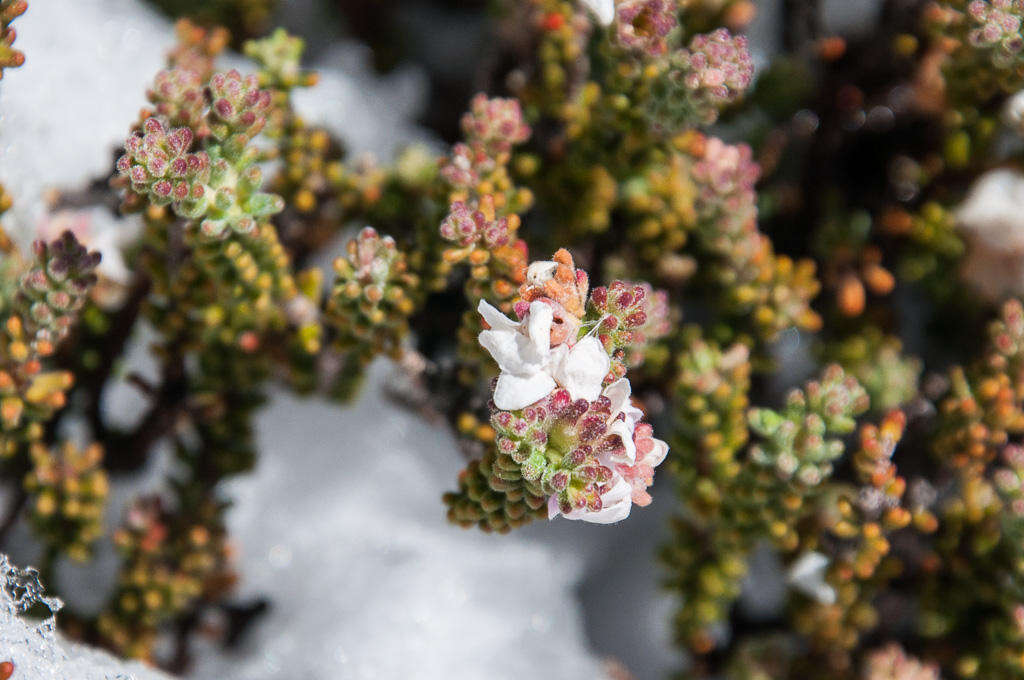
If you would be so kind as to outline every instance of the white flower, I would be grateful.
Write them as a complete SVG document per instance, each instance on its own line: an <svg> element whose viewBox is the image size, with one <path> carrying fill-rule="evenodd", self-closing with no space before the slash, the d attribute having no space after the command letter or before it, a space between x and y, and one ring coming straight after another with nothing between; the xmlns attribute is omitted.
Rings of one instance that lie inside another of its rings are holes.
<svg viewBox="0 0 1024 680"><path fill-rule="evenodd" d="M491 355L499 365L500 373L493 398L497 407L504 410L517 410L534 403L548 394L558 385L567 389L572 399L596 400L601 394L603 380L610 369L610 357L599 340L590 334L571 347L564 343L552 349L550 346L554 309L546 302L534 301L522 321L513 321L485 301L481 301L478 310L490 327L479 335L479 342Z"/></svg>
<svg viewBox="0 0 1024 680"><path fill-rule="evenodd" d="M636 426L643 418L643 412L631 404L631 385L628 379L622 378L604 388L603 395L611 399L611 414L609 418L609 433L620 437L625 449L625 453L610 457L609 463L626 464L631 465L636 463L636 448L634 440L634 433ZM659 460L653 467L662 462ZM623 417L619 418L620 413Z"/></svg>
<svg viewBox="0 0 1024 680"><path fill-rule="evenodd" d="M1008 294L1014 295L1024 293L1024 210L1024 176L1012 170L1001 169L988 172L976 181L963 204L958 208L956 215L959 226L968 239L970 247L963 268L963 277L987 298L996 299Z"/></svg>
<svg viewBox="0 0 1024 680"><path fill-rule="evenodd" d="M836 591L823 579L830 560L826 556L813 550L801 556L790 567L787 580L792 587L822 604L830 605L836 601Z"/></svg>
<svg viewBox="0 0 1024 680"><path fill-rule="evenodd" d="M570 348L563 344L554 349L552 360L552 374L557 384L568 390L573 400L584 399L594 402L601 394L603 381L611 368L610 357L600 341L592 335L587 335Z"/></svg>
<svg viewBox="0 0 1024 680"><path fill-rule="evenodd" d="M604 524L616 523L628 517L632 506L632 486L620 476L616 475L612 484L601 496L602 504L601 510L595 511L584 509L575 509L563 516L571 520L580 520L591 523ZM559 507L557 493L548 498L548 515L551 520L561 514Z"/></svg>
<svg viewBox="0 0 1024 680"><path fill-rule="evenodd" d="M615 0L581 0L582 4L588 8L596 17L601 24L606 26L611 24L615 17Z"/></svg>
<svg viewBox="0 0 1024 680"><path fill-rule="evenodd" d="M514 322L484 300L478 304L478 311L491 328L480 333L478 340L499 365L500 373L493 397L497 408L505 410L515 410L523 408L539 400L555 389L556 384L550 373L550 332L553 319L552 309L545 303L536 301L531 304L529 311L522 321Z"/></svg>

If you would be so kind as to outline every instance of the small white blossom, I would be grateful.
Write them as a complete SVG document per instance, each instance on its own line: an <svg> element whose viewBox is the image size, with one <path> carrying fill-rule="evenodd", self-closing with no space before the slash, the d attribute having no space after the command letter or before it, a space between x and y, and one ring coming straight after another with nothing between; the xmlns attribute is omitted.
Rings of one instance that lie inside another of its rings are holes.
<svg viewBox="0 0 1024 680"><path fill-rule="evenodd" d="M504 410L517 410L534 403L548 394L558 385L567 389L572 399L595 400L600 396L604 379L610 369L610 358L600 341L591 334L571 346L564 343L551 349L551 331L554 313L552 306L542 301L534 301L522 321L513 321L485 301L481 301L477 309L491 328L480 333L479 342L488 351L498 364L500 372L493 398L496 406Z"/></svg>
<svg viewBox="0 0 1024 680"><path fill-rule="evenodd" d="M599 340L592 335L587 335L570 348L562 344L554 350L552 363L554 380L562 387L568 390L573 400L582 399L593 402L601 395L602 384L611 367L609 355Z"/></svg>
<svg viewBox="0 0 1024 680"><path fill-rule="evenodd" d="M615 475L609 488L601 495L602 505L601 510L593 511L586 509L575 509L563 516L568 519L600 524L610 524L618 522L628 517L632 506L632 486L621 476ZM559 507L557 495L552 495L548 500L548 515L551 520L561 514Z"/></svg>
<svg viewBox="0 0 1024 680"><path fill-rule="evenodd" d="M836 592L824 579L829 562L828 557L816 551L811 551L798 558L790 567L787 580L792 587L822 604L831 605L836 601Z"/></svg>
<svg viewBox="0 0 1024 680"><path fill-rule="evenodd" d="M611 414L609 420L609 433L619 435L626 451L622 454L612 456L609 462L613 463L633 465L636 461L636 448L634 440L634 434L637 424L643 419L643 412L631 404L631 384L627 378L621 378L605 388L602 394L611 400ZM658 460L652 467L657 466L662 460ZM668 453L666 444L664 452ZM620 413L623 417L619 418Z"/></svg>
<svg viewBox="0 0 1024 680"><path fill-rule="evenodd" d="M553 319L552 309L543 302L535 301L522 321L512 321L485 301L481 301L477 310L491 328L480 333L479 342L488 351L498 364L500 373L493 397L496 407L505 410L515 410L523 408L539 400L555 389L556 384L550 373L550 332Z"/></svg>

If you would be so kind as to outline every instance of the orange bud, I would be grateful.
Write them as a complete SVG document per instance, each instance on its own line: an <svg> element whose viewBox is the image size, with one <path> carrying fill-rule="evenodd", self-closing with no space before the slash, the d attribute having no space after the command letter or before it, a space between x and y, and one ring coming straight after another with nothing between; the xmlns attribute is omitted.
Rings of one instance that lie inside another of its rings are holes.
<svg viewBox="0 0 1024 680"><path fill-rule="evenodd" d="M864 311L866 294L862 283L856 276L849 274L845 276L840 284L837 298L839 309L845 315L851 317L859 316Z"/></svg>
<svg viewBox="0 0 1024 680"><path fill-rule="evenodd" d="M817 44L817 50L819 54L824 61L835 61L842 57L846 51L846 42L841 36L831 36L820 39Z"/></svg>

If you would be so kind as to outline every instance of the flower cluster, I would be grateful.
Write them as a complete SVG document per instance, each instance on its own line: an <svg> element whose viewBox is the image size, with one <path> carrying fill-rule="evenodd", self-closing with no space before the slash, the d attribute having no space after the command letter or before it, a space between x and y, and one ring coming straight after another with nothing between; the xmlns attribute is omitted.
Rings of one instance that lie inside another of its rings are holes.
<svg viewBox="0 0 1024 680"><path fill-rule="evenodd" d="M751 320L757 336L769 338L791 325L815 330L822 322L808 304L821 287L814 277L815 264L808 260L797 262L774 254L771 242L758 228L755 185L761 170L751 157L751 149L745 145L728 145L715 137L694 144L696 161L692 171L697 190L695 205L699 246L712 258L708 274L724 292L726 307Z"/></svg>
<svg viewBox="0 0 1024 680"><path fill-rule="evenodd" d="M366 227L353 239L348 242L345 256L337 258L334 263L335 283L326 308L326 322L336 330L336 345L342 354L343 366L338 377L335 392L340 395L354 395L364 368L374 356L381 354L396 357L400 354L403 340L408 332L408 318L415 308L413 301L418 283L417 276L409 272L405 255L397 249L394 238L379 235L372 227Z"/></svg>
<svg viewBox="0 0 1024 680"><path fill-rule="evenodd" d="M651 56L657 56L665 53L667 49L666 38L678 23L676 0L626 0L616 5L616 37L620 45L628 49L641 51Z"/></svg>
<svg viewBox="0 0 1024 680"><path fill-rule="evenodd" d="M204 595L230 584L227 547L224 542L224 530L214 522L191 524L177 524L157 497L144 497L135 500L125 513L125 524L114 536L114 542L125 560L110 604L99 616L97 626L112 647L125 656L150 659L158 626L186 610L189 604ZM208 507L195 509L199 512L214 510Z"/></svg>
<svg viewBox="0 0 1024 680"><path fill-rule="evenodd" d="M1024 38L1021 34L1021 22L1024 15L1024 3L1019 0L972 0L967 6L967 14L971 21L971 26L967 35L968 42L975 49L988 52L993 66L999 69L1008 69L1024 56Z"/></svg>
<svg viewBox="0 0 1024 680"><path fill-rule="evenodd" d="M584 271L575 268L570 254L559 250L552 261L532 263L515 307L518 320L511 320L483 300L478 308L487 326L478 339L499 365L500 373L494 383L491 422L497 434L493 455L486 457L486 486L470 479L481 475L483 465L468 468L460 477L460 492L446 496L450 519L462 525L504 530L528 515L517 503L524 498L545 499L549 515L600 523L616 522L627 517L633 504L646 505L651 501L646 489L653 481L654 468L663 461L669 447L653 437L650 426L641 422L644 412L632 405L629 380L611 374L612 357L596 334L604 320L592 294L587 305L588 279ZM608 290L599 295L602 305L607 305ZM510 505L499 498L511 492ZM541 505L535 500L530 503L536 511Z"/></svg>
<svg viewBox="0 0 1024 680"><path fill-rule="evenodd" d="M51 549L59 549L75 561L83 562L90 557L93 545L102 534L102 516L108 490L108 478L102 466L103 452L101 445L95 444L80 449L69 441L52 450L39 442L31 447L32 470L25 479L25 489L30 495L31 511L30 520L36 532Z"/></svg>
<svg viewBox="0 0 1024 680"><path fill-rule="evenodd" d="M69 231L51 243L39 241L33 245L35 259L23 269L16 254L9 250L4 257L5 277L18 283L2 290L2 330L0 343L0 456L9 457L25 452L21 444L39 439L42 435L42 425L66 403L65 393L73 384L73 375L63 370L47 370L46 360L53 355L77 319L90 289L96 281L94 271L100 256L83 248Z"/></svg>
<svg viewBox="0 0 1024 680"><path fill-rule="evenodd" d="M727 29L721 28L709 34L696 35L687 47L668 56L662 68L662 75L654 84L648 105L647 116L654 127L668 134L692 125L708 125L717 121L720 110L738 101L753 81L753 65L745 36L732 36Z"/></svg>
<svg viewBox="0 0 1024 680"><path fill-rule="evenodd" d="M524 121L520 103L514 99L489 98L481 92L472 99L469 112L462 117L461 126L469 147L483 150L487 155L493 157L510 152L513 146L526 141L531 136L531 131Z"/></svg>

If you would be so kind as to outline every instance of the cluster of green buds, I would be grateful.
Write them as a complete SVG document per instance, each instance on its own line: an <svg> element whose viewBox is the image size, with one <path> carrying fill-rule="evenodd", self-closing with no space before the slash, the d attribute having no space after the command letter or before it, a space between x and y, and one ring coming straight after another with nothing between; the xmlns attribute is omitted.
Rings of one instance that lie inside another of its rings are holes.
<svg viewBox="0 0 1024 680"><path fill-rule="evenodd" d="M740 592L750 553L760 541L769 540L786 553L800 546L804 520L815 513L816 501L823 497L834 462L845 451L841 437L854 429L856 416L866 411L868 399L862 387L835 364L826 369L820 381L809 381L802 390L792 390L781 413L760 407L746 411L746 427L743 423L750 369L743 344L727 353L696 339L682 359L679 389L680 416L678 447L679 458L670 464L678 476L687 512L673 521L672 540L661 549L670 587L680 592L684 603L675 616L676 638L699 654L709 653L719 642L715 630L727 616ZM751 432L758 439L747 448L746 462L736 458Z"/></svg>
<svg viewBox="0 0 1024 680"><path fill-rule="evenodd" d="M35 257L16 285L6 287L2 310L2 331L0 337L0 436L2 457L9 457L21 450L18 444L40 439L43 425L65 404L65 392L72 386L73 376L66 371L46 370L45 361L69 333L96 278L94 273L100 254L87 251L69 231L52 243L36 242L33 246ZM18 277L17 258L8 252L4 263L16 268L6 274Z"/></svg>
<svg viewBox="0 0 1024 680"><path fill-rule="evenodd" d="M222 588L230 577L227 566L228 558L223 529L216 522L176 524L157 497L145 497L136 500L126 511L124 526L115 533L114 542L124 559L115 592L108 607L98 616L98 629L109 645L125 656L150 660L159 627L183 611L194 601L211 589Z"/></svg>
<svg viewBox="0 0 1024 680"><path fill-rule="evenodd" d="M952 0L932 3L925 12L926 26L939 36L938 40L947 52L946 81L957 106L984 99L995 94L1014 94L1024 82L1024 41L1021 31L1024 14L1024 4L1019 0Z"/></svg>
<svg viewBox="0 0 1024 680"><path fill-rule="evenodd" d="M856 378L863 385L869 396L873 410L880 411L895 408L909 403L918 393L918 383L922 368L920 360L903 352L899 337L884 335L876 326L870 326L862 332L844 339L828 351L828 355Z"/></svg>
<svg viewBox="0 0 1024 680"><path fill-rule="evenodd" d="M24 62L24 54L12 47L17 34L10 24L27 10L28 4L25 0L0 0L0 78L2 78L4 69L21 66Z"/></svg>
<svg viewBox="0 0 1024 680"><path fill-rule="evenodd" d="M694 126L713 124L717 119L721 110L739 100L753 80L753 63L744 36L733 36L726 28L719 28L711 33L694 36L687 48L674 52L661 63L659 76L650 84L651 94L648 100L646 114L652 127L656 130L669 134Z"/></svg>
<svg viewBox="0 0 1024 680"><path fill-rule="evenodd" d="M346 245L346 255L338 257L334 262L335 281L327 304L326 321L336 332L336 347L342 354L343 366L334 391L342 395L353 395L366 366L374 356L384 355L396 358L402 354L403 341L408 333L408 320L415 308L415 299L418 277L409 270L405 254L398 250L394 238L379 235L372 227L366 227Z"/></svg>
<svg viewBox="0 0 1024 680"><path fill-rule="evenodd" d="M213 74L202 89L202 114L181 114L182 107L166 109L181 120L203 121L197 130L190 127L172 128L157 115L143 120L141 132L130 137L116 167L129 189L127 203L137 205L144 199L155 206L169 206L178 216L187 220L186 243L195 251L197 285L207 296L195 310L193 321L207 328L213 339L231 344L251 344L253 334L283 324L280 307L297 293L290 271L290 260L267 218L284 208L280 196L262 192L261 152L250 144L265 126L271 103L271 93L258 87L257 76L242 77L236 70ZM167 83L195 83L194 72L175 75L173 71L161 74L153 92L164 91ZM193 97L171 96L165 102L189 100Z"/></svg>
<svg viewBox="0 0 1024 680"><path fill-rule="evenodd" d="M75 561L84 562L91 556L93 545L102 533L102 518L109 486L107 475L102 466L103 448L96 443L81 449L71 442L66 442L52 449L40 443L33 444L30 450L32 468L24 480L24 488L30 499L30 521L37 534L49 548L63 552Z"/></svg>
<svg viewBox="0 0 1024 680"><path fill-rule="evenodd" d="M724 351L714 343L702 339L694 328L685 332L686 349L678 357L678 371L674 386L675 422L669 466L685 505L685 512L671 521L671 541L663 545L660 554L666 573L668 587L681 595L684 605L677 611L674 621L676 636L680 643L699 653L709 652L715 646L714 627L725 618L741 590L743 579L747 572L747 556L752 540L740 530L739 523L718 520L738 509L732 503L733 486L744 467L737 456L750 439L746 421L749 399L751 365L747 345L736 344Z"/></svg>
<svg viewBox="0 0 1024 680"><path fill-rule="evenodd" d="M851 432L856 424L855 417L867 410L869 403L867 394L861 385L834 363L824 371L821 381L809 381L803 390L792 390L782 411L760 408L752 409L748 416L749 427L761 439L749 450L749 461L756 468L759 485L764 484L762 502L773 496L788 501L778 508L766 508L765 519L770 535L784 549L792 550L798 545L798 535L791 521L806 500L822 487L823 482L833 473L833 463L845 452L841 437ZM779 495L767 493L768 489L782 491Z"/></svg>
<svg viewBox="0 0 1024 680"><path fill-rule="evenodd" d="M594 310L590 314L601 320L596 327L597 336L611 357L611 375L615 378L624 377L630 364L637 365L643 363L643 354L649 343L668 334L671 329L666 291L656 291L647 283L633 284L621 281L614 281L606 287L596 287L591 292L589 303Z"/></svg>
<svg viewBox="0 0 1024 680"><path fill-rule="evenodd" d="M692 173L693 163L687 154L675 152L665 161L652 163L638 176L623 185L623 206L630 216L630 231L642 260L653 263L659 276L665 280L681 283L697 268L692 259L686 260L680 255L697 223L696 200L698 188Z"/></svg>
<svg viewBox="0 0 1024 680"><path fill-rule="evenodd" d="M272 104L264 134L274 141L281 166L270 182L270 188L284 199L285 211L276 221L285 241L298 246L297 250L300 255L321 245L336 233L340 221L337 194L345 194L340 185L345 174L341 162L344 152L341 144L324 128L307 124L294 110L292 96L295 89L313 87L318 81L317 74L300 68L305 45L303 40L279 29L266 38L246 42L243 51L259 65L257 75L260 86L270 91Z"/></svg>

